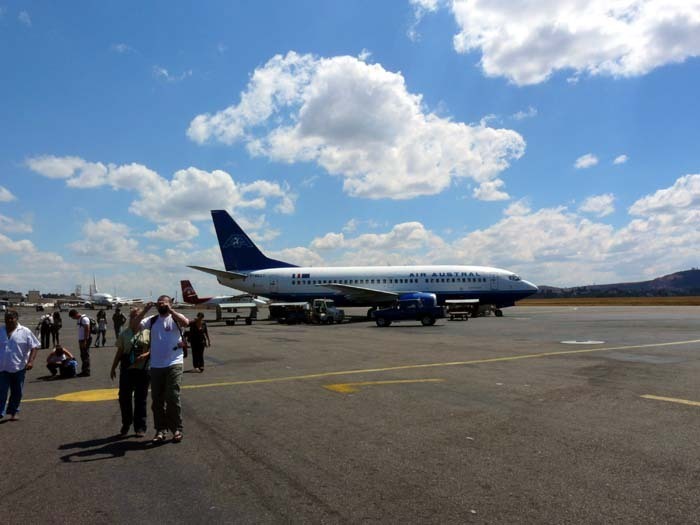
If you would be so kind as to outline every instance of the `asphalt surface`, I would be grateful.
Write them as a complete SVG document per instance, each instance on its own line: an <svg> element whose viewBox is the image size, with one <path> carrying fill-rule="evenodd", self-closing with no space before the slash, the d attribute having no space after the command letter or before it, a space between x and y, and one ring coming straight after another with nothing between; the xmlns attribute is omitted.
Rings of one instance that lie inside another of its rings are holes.
<svg viewBox="0 0 700 525"><path fill-rule="evenodd" d="M700 494L700 402L700 335L700 307L518 307L505 310L505 316L450 322L443 320L431 328L408 322L381 329L368 322L326 326L285 326L263 321L247 326L210 323L213 347L205 352L205 373L185 373L183 396L185 441L154 446L146 439L116 437L121 421L117 401L58 401L57 396L79 392L77 399L99 397L84 392L117 387L108 377L115 347L92 349L92 377L47 381L43 350L27 379L19 422L0 421L0 495L4 523L559 523L697 523ZM77 355L77 329L65 314L61 341ZM19 322L34 328L38 314L24 309ZM604 341L598 344L562 344L566 341Z"/></svg>

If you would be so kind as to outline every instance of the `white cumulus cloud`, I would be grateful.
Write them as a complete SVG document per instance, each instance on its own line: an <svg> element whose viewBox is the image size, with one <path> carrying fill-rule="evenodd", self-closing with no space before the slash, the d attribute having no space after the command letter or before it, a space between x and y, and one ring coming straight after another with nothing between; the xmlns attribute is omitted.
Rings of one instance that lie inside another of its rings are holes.
<svg viewBox="0 0 700 525"><path fill-rule="evenodd" d="M144 233L145 237L165 240L173 242L185 242L195 237L199 234L199 230L189 221L183 221L175 220L158 226L157 230Z"/></svg>
<svg viewBox="0 0 700 525"><path fill-rule="evenodd" d="M359 197L403 199L439 193L457 180L470 179L481 185L488 182L500 188L499 176L513 160L523 155L526 141L515 131L488 127L485 123L473 125L457 122L426 112L420 95L410 93L401 74L388 71L378 64L368 64L356 57L346 56L323 58L290 52L284 56L278 55L254 71L246 90L241 94L239 103L212 114L200 114L193 119L187 132L190 138L199 143L215 140L228 144L244 141L250 153L281 162L315 162L329 173L343 178L344 191ZM488 197L495 194L484 189L481 193Z"/></svg>
<svg viewBox="0 0 700 525"><path fill-rule="evenodd" d="M16 198L9 190L2 186L0 186L0 202L9 202L15 200Z"/></svg>
<svg viewBox="0 0 700 525"><path fill-rule="evenodd" d="M618 156L613 160L613 164L615 165L618 165L626 163L628 160L628 156L624 154Z"/></svg>
<svg viewBox="0 0 700 525"><path fill-rule="evenodd" d="M589 153L582 156L576 159L574 166L578 169L585 169L594 166L598 164L598 158L594 155Z"/></svg>
<svg viewBox="0 0 700 525"><path fill-rule="evenodd" d="M614 211L614 202L615 198L613 194L603 194L601 195L591 196L585 199L579 208L580 211L593 214L599 217L603 217L612 214Z"/></svg>
<svg viewBox="0 0 700 525"><path fill-rule="evenodd" d="M638 216L649 217L659 215L676 215L685 211L700 213L700 174L688 174L676 180L673 186L659 190L653 194L640 199L631 206L629 210L630 214Z"/></svg>
<svg viewBox="0 0 700 525"><path fill-rule="evenodd" d="M277 202L275 208L278 212L288 214L294 211L296 196L286 184L260 180L249 183L237 183L228 172L220 170L209 172L192 167L177 171L170 180L161 177L158 173L140 164L115 165L89 162L77 157L42 156L26 160L26 165L34 172L47 177L65 179L67 186L80 189L108 186L115 190L134 191L139 197L130 204L129 211L157 223L173 221L209 220L211 209L238 209L243 208L264 209L273 201Z"/></svg>
<svg viewBox="0 0 700 525"><path fill-rule="evenodd" d="M309 260L314 253L329 265L416 264L430 264L434 263L487 265L510 269L535 283L568 286L647 279L698 265L700 243L700 175L688 175L677 179L673 185L641 198L630 208L631 217L628 223L617 228L598 219L592 220L581 214L590 212L602 218L615 199L613 195L603 195L587 200L590 209L573 211L561 206L532 210L525 199L512 203L502 219L491 225L449 241L432 232L419 222L397 224L384 233L362 234L351 228L340 233L332 232L313 239L308 248L291 249L305 253Z"/></svg>
<svg viewBox="0 0 700 525"><path fill-rule="evenodd" d="M476 51L481 53L480 65L487 76L502 76L519 85L535 84L545 81L556 71L569 70L577 79L581 74L626 77L642 75L663 65L677 63L700 54L700 1L696 0L517 0L511 1L489 0L453 0L451 8L460 30L454 38L454 48L461 53Z"/></svg>
<svg viewBox="0 0 700 525"><path fill-rule="evenodd" d="M490 201L508 200L511 197L505 192L499 190L505 183L501 180L495 180L482 183L480 186L473 191L473 196L479 200Z"/></svg>
<svg viewBox="0 0 700 525"><path fill-rule="evenodd" d="M531 208L527 198L523 198L509 205L504 211L504 215L509 216L516 216L529 214L531 212Z"/></svg>
<svg viewBox="0 0 700 525"><path fill-rule="evenodd" d="M33 230L32 225L26 220L19 220L0 214L0 231L11 233L31 233Z"/></svg>

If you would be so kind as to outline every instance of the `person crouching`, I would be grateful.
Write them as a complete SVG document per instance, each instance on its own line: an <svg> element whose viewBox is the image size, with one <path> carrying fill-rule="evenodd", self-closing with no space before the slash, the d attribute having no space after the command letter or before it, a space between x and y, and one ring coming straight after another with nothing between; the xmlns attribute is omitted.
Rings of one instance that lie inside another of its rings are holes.
<svg viewBox="0 0 700 525"><path fill-rule="evenodd" d="M77 370L77 362L74 356L65 348L61 345L57 344L52 352L47 357L47 368L54 378L58 373L60 378L68 378L75 377Z"/></svg>

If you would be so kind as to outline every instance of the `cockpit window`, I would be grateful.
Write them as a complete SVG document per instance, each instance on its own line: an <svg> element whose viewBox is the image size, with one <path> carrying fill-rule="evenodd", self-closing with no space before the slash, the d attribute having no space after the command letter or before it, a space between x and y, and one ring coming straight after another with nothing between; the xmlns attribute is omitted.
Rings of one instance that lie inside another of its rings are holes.
<svg viewBox="0 0 700 525"><path fill-rule="evenodd" d="M520 281L521 279L520 277L514 274L508 277L509 280L514 281Z"/></svg>

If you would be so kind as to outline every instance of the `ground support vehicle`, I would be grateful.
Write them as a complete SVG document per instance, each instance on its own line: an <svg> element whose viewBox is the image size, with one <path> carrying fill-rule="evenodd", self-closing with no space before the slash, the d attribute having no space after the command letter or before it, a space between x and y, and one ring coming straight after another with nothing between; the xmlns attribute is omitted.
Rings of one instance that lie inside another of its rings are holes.
<svg viewBox="0 0 700 525"><path fill-rule="evenodd" d="M478 316L483 317L489 316L493 314L497 317L502 317L503 315L502 310L491 304L482 304L484 305L479 305Z"/></svg>
<svg viewBox="0 0 700 525"><path fill-rule="evenodd" d="M228 325L234 325L237 320L244 320L246 325L251 325L253 321L257 319L257 313L258 309L256 304L252 303L223 303L216 306L216 321L224 321Z"/></svg>
<svg viewBox="0 0 700 525"><path fill-rule="evenodd" d="M337 308L333 300L327 299L314 299L309 310L309 321L314 324L327 324L340 323L344 320L345 316L344 310Z"/></svg>
<svg viewBox="0 0 700 525"><path fill-rule="evenodd" d="M382 327L390 326L393 322L411 320L419 321L425 326L430 326L435 324L436 319L446 317L443 307L437 305L437 300L435 294L419 292L402 295L400 300L396 301L391 307L378 309L374 312L374 318L377 326Z"/></svg>
<svg viewBox="0 0 700 525"><path fill-rule="evenodd" d="M450 321L454 321L458 320L462 321L468 321L469 317L474 317L473 312L471 307L459 308L461 307L448 307L447 312Z"/></svg>
<svg viewBox="0 0 700 525"><path fill-rule="evenodd" d="M305 302L294 302L290 303L273 303L269 305L269 316L271 320L275 320L281 324L298 324L307 322L308 318L309 303Z"/></svg>

